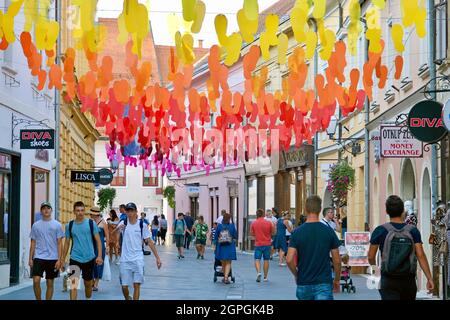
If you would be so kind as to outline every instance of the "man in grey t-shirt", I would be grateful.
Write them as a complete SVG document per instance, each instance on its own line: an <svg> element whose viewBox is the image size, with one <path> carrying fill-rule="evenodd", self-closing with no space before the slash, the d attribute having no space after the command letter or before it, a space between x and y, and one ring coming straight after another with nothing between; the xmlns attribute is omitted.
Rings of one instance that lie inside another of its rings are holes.
<svg viewBox="0 0 450 320"><path fill-rule="evenodd" d="M48 202L43 202L40 208L42 219L33 224L30 235L31 240L29 262L33 279L33 287L36 300L41 300L41 290L40 283L45 271L45 276L47 285L46 300L51 300L53 295L54 287L54 278L58 277L59 271L63 264L62 253L62 239L64 235L61 224L52 218L52 205Z"/></svg>

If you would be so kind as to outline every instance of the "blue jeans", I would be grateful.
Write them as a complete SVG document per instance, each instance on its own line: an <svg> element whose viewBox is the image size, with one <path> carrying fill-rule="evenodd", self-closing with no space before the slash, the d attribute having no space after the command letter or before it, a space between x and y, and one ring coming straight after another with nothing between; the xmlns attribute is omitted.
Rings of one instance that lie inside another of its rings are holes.
<svg viewBox="0 0 450 320"><path fill-rule="evenodd" d="M152 239L155 244L157 241L157 237L158 229L152 229L151 231L152 235Z"/></svg>
<svg viewBox="0 0 450 320"><path fill-rule="evenodd" d="M333 285L330 283L323 283L325 284L307 285L298 285L297 288L296 295L298 300L334 300L333 295Z"/></svg>

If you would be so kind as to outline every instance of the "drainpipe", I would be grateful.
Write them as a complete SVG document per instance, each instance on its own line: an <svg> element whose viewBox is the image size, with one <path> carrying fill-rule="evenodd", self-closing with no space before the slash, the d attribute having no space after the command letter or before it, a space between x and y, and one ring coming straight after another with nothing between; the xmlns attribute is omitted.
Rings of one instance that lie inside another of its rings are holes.
<svg viewBox="0 0 450 320"><path fill-rule="evenodd" d="M59 202L60 196L59 190L60 180L59 172L60 170L60 141L59 137L60 135L60 92L55 88L54 92L55 98L54 96L55 104L54 102L55 122L55 157L56 161L55 174L55 202L54 206L55 210L55 219L59 221L60 215L60 200ZM61 32L59 32L56 45L56 54L55 63L60 65L61 61ZM56 21L58 21L61 27L61 5L55 0L55 7Z"/></svg>
<svg viewBox="0 0 450 320"><path fill-rule="evenodd" d="M247 249L247 243L248 239L247 238L248 218L248 182L247 178L244 173L243 181L244 183L244 218L243 225L242 244L242 251L246 251Z"/></svg>
<svg viewBox="0 0 450 320"><path fill-rule="evenodd" d="M429 38L428 36L429 44L429 66L431 82L430 83L430 91L436 90L436 65L434 64L434 60L436 48L435 43L435 35L436 31L435 22L435 0L428 0L428 20ZM431 150L431 172L432 208L433 219L434 217L436 208L436 204L438 199L438 176L437 165L438 157L436 144L433 144ZM445 299L445 287L446 285L445 272L443 272L442 287L443 285L443 299ZM436 100L436 92L430 92L432 100ZM435 273L433 270L433 278L435 278ZM438 290L438 294L440 294L440 290ZM439 280L436 281L439 283Z"/></svg>
<svg viewBox="0 0 450 320"><path fill-rule="evenodd" d="M365 103L365 140L365 161L364 180L365 186L364 190L365 194L365 226L366 230L364 231L369 231L370 225L370 165L370 145L369 130L367 126L370 121L370 106L368 98L366 96ZM369 42L365 41L364 55L365 55L364 61L368 61L368 43ZM377 199L374 200L377 201Z"/></svg>

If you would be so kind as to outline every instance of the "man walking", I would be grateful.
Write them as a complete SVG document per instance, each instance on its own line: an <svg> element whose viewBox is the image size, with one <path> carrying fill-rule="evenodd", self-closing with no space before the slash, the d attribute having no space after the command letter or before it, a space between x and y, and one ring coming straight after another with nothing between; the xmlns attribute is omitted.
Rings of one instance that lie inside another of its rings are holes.
<svg viewBox="0 0 450 320"><path fill-rule="evenodd" d="M31 240L29 260L29 264L33 280L33 288L36 300L41 300L41 288L40 283L45 271L46 284L47 288L46 293L46 300L51 300L54 292L54 279L59 276L59 271L63 265L62 252L62 239L64 235L61 224L52 218L52 205L48 202L42 202L40 209L41 219L33 224L30 235Z"/></svg>
<svg viewBox="0 0 450 320"><path fill-rule="evenodd" d="M184 217L184 218L186 225L186 231L184 241L184 248L188 250L189 250L190 244L192 240L192 235L194 223L194 219L191 217L190 212L186 212L186 214Z"/></svg>
<svg viewBox="0 0 450 320"><path fill-rule="evenodd" d="M140 294L140 287L143 282L144 284L144 256L142 246L142 242L143 242L150 247L156 260L157 268L160 269L162 264L154 243L151 239L151 235L147 226L142 219L138 220L137 206L133 203L128 203L125 208L126 209L127 219L120 222L118 228L122 231L123 237L123 242L120 269L120 281L123 294L126 300L139 300ZM134 287L133 298L130 298L129 289L132 285Z"/></svg>
<svg viewBox="0 0 450 320"><path fill-rule="evenodd" d="M174 221L173 226L173 230L175 243L178 251L178 259L180 259L184 258L183 246L185 241L184 240L185 235L187 231L186 223L184 219L184 214L180 212L179 214L178 212L177 219Z"/></svg>
<svg viewBox="0 0 450 320"><path fill-rule="evenodd" d="M386 212L390 218L390 222L377 227L373 232L371 237L368 258L371 265L376 265L376 255L379 248L381 255L381 275L379 292L382 300L415 300L417 291L416 281L417 259L427 279L427 288L431 293L434 288L433 280L426 256L423 247L419 230L413 225L404 223L403 216L405 210L403 200L397 196L393 195L388 197L385 204Z"/></svg>
<svg viewBox="0 0 450 320"><path fill-rule="evenodd" d="M321 198L315 195L307 198L306 205L307 221L295 230L291 236L289 246L287 257L287 263L290 270L296 279L297 287L297 298L300 300L333 300L333 290L339 293L339 287L341 267L341 260L339 254L339 241L334 231L329 227L320 222L319 217L321 209ZM332 272L329 257L331 252L335 275L334 280L332 278Z"/></svg>
<svg viewBox="0 0 450 320"><path fill-rule="evenodd" d="M70 221L66 228L65 237L66 239L64 247L63 257L66 257L69 250L69 242L73 243L70 253L70 270L75 272L71 277L76 282L72 281L70 291L70 300L77 300L77 290L79 277L81 273L84 281L85 293L86 298L89 300L92 296L93 278L93 271L95 264L100 265L103 263L102 256L102 246L97 225L90 219L85 219L85 206L83 202L79 201L74 204L75 220ZM97 256L96 258L94 246L97 246Z"/></svg>
<svg viewBox="0 0 450 320"><path fill-rule="evenodd" d="M274 226L276 229L277 220L278 220L273 214L272 210L268 209L267 208L265 216L265 220L270 221ZM275 235L272 235L271 249L270 256L270 260L272 260L275 252L274 241L275 243Z"/></svg>
<svg viewBox="0 0 450 320"><path fill-rule="evenodd" d="M329 208L324 208L322 214L323 212L323 217L321 221L324 224L328 226L332 229L337 232L341 232L341 225L338 220L335 219L335 216L333 208L331 208L327 207Z"/></svg>
<svg viewBox="0 0 450 320"><path fill-rule="evenodd" d="M272 241L272 237L276 231L275 226L272 222L265 219L263 209L258 209L256 213L258 219L252 223L251 227L250 234L255 237L255 249L254 253L255 265L257 276L256 281L259 282L261 281L261 257L264 261L263 271L264 269L264 282L268 281L269 262L271 255Z"/></svg>

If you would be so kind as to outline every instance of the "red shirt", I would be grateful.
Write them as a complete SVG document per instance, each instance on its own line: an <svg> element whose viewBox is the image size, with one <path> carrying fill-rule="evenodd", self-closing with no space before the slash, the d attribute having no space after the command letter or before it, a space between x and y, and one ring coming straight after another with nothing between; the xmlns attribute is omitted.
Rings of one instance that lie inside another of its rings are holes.
<svg viewBox="0 0 450 320"><path fill-rule="evenodd" d="M255 246L271 246L272 244L272 228L274 228L272 222L265 220L263 216L252 223L251 228L252 233L255 235Z"/></svg>

